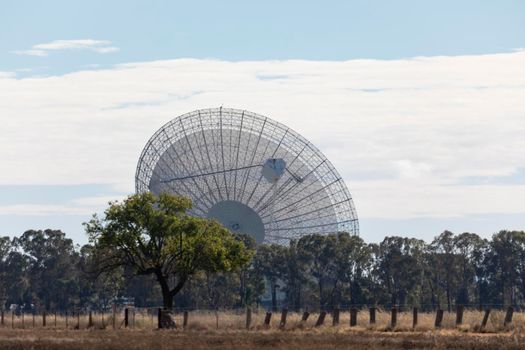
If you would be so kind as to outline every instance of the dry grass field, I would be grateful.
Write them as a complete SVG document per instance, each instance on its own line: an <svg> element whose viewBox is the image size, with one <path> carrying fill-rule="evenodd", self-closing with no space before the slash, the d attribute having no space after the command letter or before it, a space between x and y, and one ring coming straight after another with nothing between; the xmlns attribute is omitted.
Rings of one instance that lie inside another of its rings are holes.
<svg viewBox="0 0 525 350"><path fill-rule="evenodd" d="M473 310L465 310L462 325L456 327L455 322L456 316L455 312L448 313L445 310L441 330L456 330L461 332L492 333L525 332L525 313L515 312L511 324L503 327L505 312L497 310L491 312L485 329L480 327L484 312ZM363 310L358 313L357 324L352 330L407 332L422 332L435 330L435 313L418 313L418 324L414 330L412 326L412 312L398 312L396 327L392 329L390 325L391 315L389 310L378 309L376 315L376 322L373 326L369 324L369 315L367 310ZM89 316L85 314L55 315L51 313L46 315L46 327L43 327L43 316L27 314L23 315L14 315L5 313L3 329L84 329L89 328ZM244 311L190 311L187 330L200 331L225 330L229 331L246 329L246 315ZM129 316L129 328L137 330L155 330L157 326L157 320L156 309L130 309ZM124 329L124 311L116 313L115 323L111 314L92 313L92 328L112 330L114 324L116 329ZM319 313L312 313L305 324L300 322L302 314L289 312L287 317L286 330L309 329L314 328ZM337 329L341 330L350 328L350 312L341 311L339 325L333 328L331 314L326 315L324 324L319 330ZM252 312L251 330L259 330L264 329L265 310L259 309ZM279 328L281 313L277 312L272 315L270 329ZM177 324L181 325L183 319L182 312L174 314Z"/></svg>
<svg viewBox="0 0 525 350"><path fill-rule="evenodd" d="M517 333L493 334L477 334L454 331L404 332L385 332L339 329L317 329L289 331L267 330L258 331L222 330L207 331L129 330L106 331L102 330L50 330L34 329L0 330L0 349L7 350L23 349L46 350L54 349L69 350L84 350L107 349L115 350L148 349L259 349L299 349L303 350L326 349L470 349L525 349L525 337Z"/></svg>
<svg viewBox="0 0 525 350"><path fill-rule="evenodd" d="M445 313L442 328L435 330L434 325L435 314L420 313L417 329L412 329L412 313L399 313L396 328L390 328L390 313L385 311L377 313L375 326L368 325L368 312L359 312L357 326L349 327L349 312L341 312L339 325L332 327L332 319L328 314L322 327L314 327L318 314L312 314L305 325L300 323L300 314L289 313L285 329L279 329L280 314L273 315L270 328L263 327L264 311L253 312L251 330L245 330L246 314L231 312L190 312L187 329L157 330L155 314L143 311L130 314L130 328L123 329L123 315L119 313L113 331L113 323L110 315L93 314L93 326L88 330L88 316L72 317L57 316L56 327L54 315L47 315L46 327L42 327L42 316L34 316L28 315L15 317L5 317L5 324L0 330L0 349L137 349L336 349L525 349L525 314L515 313L512 325L503 327L504 312L491 312L486 328L480 329L483 313L475 311L466 311L463 324L456 328L454 313ZM176 321L182 325L182 314L176 314Z"/></svg>

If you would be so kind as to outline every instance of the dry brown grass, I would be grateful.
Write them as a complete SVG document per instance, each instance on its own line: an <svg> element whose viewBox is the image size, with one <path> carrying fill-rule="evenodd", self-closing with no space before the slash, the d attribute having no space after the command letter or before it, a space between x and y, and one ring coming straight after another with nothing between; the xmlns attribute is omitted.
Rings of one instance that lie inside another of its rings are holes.
<svg viewBox="0 0 525 350"><path fill-rule="evenodd" d="M525 313L514 313L513 323L503 328L504 311L492 311L486 327L482 330L480 326L483 316L483 312L468 310L464 312L463 324L456 328L455 321L455 312L445 312L441 330L452 329L462 332L491 333L512 331L525 333ZM419 313L417 328L412 329L412 312L398 312L396 327L392 329L390 325L391 316L389 310L377 310L375 325L369 325L368 310L364 310L358 313L356 330L407 332L425 332L434 330L435 313ZM246 314L242 311L221 311L217 313L213 311L190 311L187 330L201 331L214 330L245 330ZM88 329L89 320L88 315L57 315L56 322L54 314L48 314L46 318L46 329ZM153 310L138 309L129 313L129 329L155 330L157 326L157 316ZM42 315L35 315L13 316L6 313L3 329L43 329L42 322ZM301 313L288 312L286 330L313 329L319 315L318 313L312 313L305 324L300 323ZM332 327L332 316L327 314L324 325L319 328L324 331L343 330L349 328L350 318L349 312L340 312L340 324L336 327ZM113 329L113 319L111 314L104 314L92 313L92 324L94 329ZM252 316L251 329L255 330L264 329L265 309L253 310ZM117 330L124 328L124 315L122 311L116 314L115 326ZM272 315L270 329L279 328L280 316L280 311ZM182 313L175 313L176 324L182 325Z"/></svg>
<svg viewBox="0 0 525 350"><path fill-rule="evenodd" d="M285 330L279 330L280 313L274 313L269 330L263 327L265 312L255 310L252 315L252 325L250 330L245 329L245 312L191 312L187 329L156 330L156 317L153 313L135 312L134 327L132 313L130 317L130 329L121 329L123 314L119 313L116 322L117 329L113 331L111 315L93 314L93 328L87 330L88 316L80 316L80 330L75 330L78 320L76 316L67 318L68 329L65 316L58 316L56 329L54 325L54 315L48 315L46 328L42 328L42 316L35 316L35 329L32 315L24 315L24 324L21 317L15 317L11 326L11 315L5 319L6 325L0 329L0 349L98 349L266 349L379 349L525 349L525 314L515 313L512 326L503 327L504 312L492 312L486 328L481 331L480 326L483 313L475 311L465 311L463 326L455 327L455 313L445 313L442 329L434 329L435 314L420 313L417 329L412 329L412 313L399 313L397 327L390 329L390 314L387 310L378 312L375 325L368 325L368 311L359 312L357 327L349 327L349 312L341 312L339 326L332 326L332 318L328 314L322 327L314 327L318 314L312 314L305 325L300 324L300 314L290 312ZM175 316L178 325L182 324L182 313Z"/></svg>
<svg viewBox="0 0 525 350"><path fill-rule="evenodd" d="M490 335L486 334L462 333L457 331L443 330L428 332L383 332L334 328L328 329L290 330L286 331L272 330L246 331L234 330L197 331L181 330L119 330L115 331L99 330L52 330L4 329L0 330L0 349L11 350L25 349L44 350L58 349L63 350L76 349L80 350L109 349L115 350L152 349L274 349L299 349L303 350L324 349L473 349L523 349L525 345L525 336L517 333L494 334Z"/></svg>

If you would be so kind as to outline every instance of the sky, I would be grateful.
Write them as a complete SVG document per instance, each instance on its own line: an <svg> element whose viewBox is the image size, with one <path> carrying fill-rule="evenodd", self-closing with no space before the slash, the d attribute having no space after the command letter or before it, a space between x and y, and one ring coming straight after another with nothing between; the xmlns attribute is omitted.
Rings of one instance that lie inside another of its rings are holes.
<svg viewBox="0 0 525 350"><path fill-rule="evenodd" d="M380 242L385 235L400 235L430 240L444 230L475 232L487 238L500 229L525 229L525 1L373 1L222 1L45 1L1 1L0 20L0 235L16 236L28 229L60 228L81 245L87 241L81 223L106 207L108 202L133 193L135 170L140 152L153 133L170 119L196 109L220 106L250 110L284 123L314 143L332 162L349 186L360 219L361 235L368 242Z"/></svg>

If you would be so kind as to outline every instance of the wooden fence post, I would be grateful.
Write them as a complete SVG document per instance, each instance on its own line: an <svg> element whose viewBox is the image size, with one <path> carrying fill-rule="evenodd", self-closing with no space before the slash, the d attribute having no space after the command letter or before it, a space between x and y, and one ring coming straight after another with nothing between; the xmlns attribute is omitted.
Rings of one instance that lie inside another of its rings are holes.
<svg viewBox="0 0 525 350"><path fill-rule="evenodd" d="M57 313L55 309L54 314L54 326L56 329L57 325Z"/></svg>
<svg viewBox="0 0 525 350"><path fill-rule="evenodd" d="M1 313L1 325L4 326L4 311L2 308Z"/></svg>
<svg viewBox="0 0 525 350"><path fill-rule="evenodd" d="M439 309L436 311L435 326L437 328L441 327L443 318L444 311L441 309Z"/></svg>
<svg viewBox="0 0 525 350"><path fill-rule="evenodd" d="M284 308L282 310L280 323L279 326L280 329L284 329L286 325L288 309Z"/></svg>
<svg viewBox="0 0 525 350"><path fill-rule="evenodd" d="M413 309L413 320L412 325L413 329L415 329L418 323L418 309L419 308L415 307Z"/></svg>
<svg viewBox="0 0 525 350"><path fill-rule="evenodd" d="M506 312L506 313L504 321L504 326L506 326L512 322L513 315L513 311L514 311L512 306L509 306Z"/></svg>
<svg viewBox="0 0 525 350"><path fill-rule="evenodd" d="M246 329L249 330L251 326L252 316L252 309L249 307L247 307L246 310Z"/></svg>
<svg viewBox="0 0 525 350"><path fill-rule="evenodd" d="M301 328L306 324L307 320L309 317L310 313L308 311L304 311L302 317L301 316L301 321L299 327L301 327Z"/></svg>
<svg viewBox="0 0 525 350"><path fill-rule="evenodd" d="M272 314L272 312L267 312L265 316L264 322L264 326L266 327L270 327L270 323Z"/></svg>
<svg viewBox="0 0 525 350"><path fill-rule="evenodd" d="M357 325L357 318L358 310L355 308L351 308L350 311L350 327L353 327Z"/></svg>
<svg viewBox="0 0 525 350"><path fill-rule="evenodd" d="M65 317L66 329L68 328L68 313L66 309L65 313Z"/></svg>
<svg viewBox="0 0 525 350"><path fill-rule="evenodd" d="M340 316L340 312L339 308L334 308L332 312L332 326L337 326L339 323Z"/></svg>
<svg viewBox="0 0 525 350"><path fill-rule="evenodd" d="M395 328L397 323L397 311L398 311L396 307L394 305L391 310L391 328Z"/></svg>
<svg viewBox="0 0 525 350"><path fill-rule="evenodd" d="M33 310L32 317L32 327L35 328L35 313Z"/></svg>
<svg viewBox="0 0 525 350"><path fill-rule="evenodd" d="M46 311L43 311L42 316L42 326L45 327L46 327Z"/></svg>
<svg viewBox="0 0 525 350"><path fill-rule="evenodd" d="M376 308L374 307L370 307L369 310L369 321L370 325L375 324L376 322Z"/></svg>
<svg viewBox="0 0 525 350"><path fill-rule="evenodd" d="M12 314L12 327L14 330L14 314L15 314L13 309Z"/></svg>
<svg viewBox="0 0 525 350"><path fill-rule="evenodd" d="M309 312L305 311L302 316L301 321L302 322L306 322L310 314Z"/></svg>
<svg viewBox="0 0 525 350"><path fill-rule="evenodd" d="M88 316L88 328L92 328L93 326L92 312L90 309Z"/></svg>
<svg viewBox="0 0 525 350"><path fill-rule="evenodd" d="M187 310L186 309L183 313L183 326L182 324L183 329L187 328L188 322L188 320L189 314Z"/></svg>
<svg viewBox="0 0 525 350"><path fill-rule="evenodd" d="M485 312L482 322L481 327L482 329L486 326L491 310L490 308L489 308L485 310Z"/></svg>
<svg viewBox="0 0 525 350"><path fill-rule="evenodd" d="M463 320L464 306L462 305L457 305L456 310L456 326L458 326L462 324Z"/></svg>
<svg viewBox="0 0 525 350"><path fill-rule="evenodd" d="M326 315L326 313L325 311L321 311L321 313L320 313L316 323L315 326L315 327L319 327L323 325Z"/></svg>
<svg viewBox="0 0 525 350"><path fill-rule="evenodd" d="M23 310L21 314L22 322L22 328L25 328L25 326L24 313Z"/></svg>
<svg viewBox="0 0 525 350"><path fill-rule="evenodd" d="M77 310L77 322L76 329L80 329L80 310Z"/></svg>
<svg viewBox="0 0 525 350"><path fill-rule="evenodd" d="M162 309L160 308L158 308L157 319L158 317L158 329L162 329Z"/></svg>
<svg viewBox="0 0 525 350"><path fill-rule="evenodd" d="M127 328L128 328L129 324L129 309L126 307L124 311L124 327Z"/></svg>

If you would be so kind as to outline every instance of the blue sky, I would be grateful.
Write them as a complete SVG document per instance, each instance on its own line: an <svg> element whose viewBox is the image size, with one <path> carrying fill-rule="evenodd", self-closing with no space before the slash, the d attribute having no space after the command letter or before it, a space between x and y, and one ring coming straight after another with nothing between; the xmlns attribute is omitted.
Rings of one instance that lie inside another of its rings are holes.
<svg viewBox="0 0 525 350"><path fill-rule="evenodd" d="M386 234L401 234L429 240L444 229L478 232L486 237L500 228L525 228L525 160L523 153L525 69L525 2L521 1L169 1L4 1L0 13L0 121L4 127L0 162L5 167L0 178L0 234L17 235L30 228L62 228L78 242L86 242L80 223L89 219L89 213L100 210L108 200L117 199L133 191L134 168L140 151L151 134L170 118L193 109L224 105L261 112L294 128L315 143L335 163L353 193L365 241L379 241ZM319 128L319 115L324 113L327 126Z"/></svg>
<svg viewBox="0 0 525 350"><path fill-rule="evenodd" d="M380 1L369 0L355 1L276 1L98 1L23 1L4 1L0 13L0 68L4 70L45 67L38 71L44 74L56 74L79 69L86 65L109 65L117 63L189 57L234 60L303 59L326 60L344 60L356 58L394 59L417 56L478 54L505 52L524 46L525 30L525 3L519 0L509 1L466 0L420 1L416 0ZM47 58L13 55L13 51L28 50L31 46L62 39L82 39L109 40L120 51L104 55L82 50L50 54Z"/></svg>

